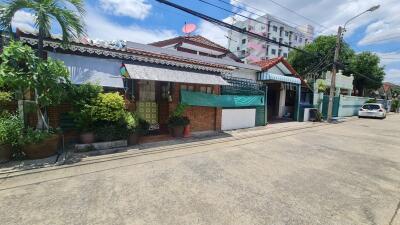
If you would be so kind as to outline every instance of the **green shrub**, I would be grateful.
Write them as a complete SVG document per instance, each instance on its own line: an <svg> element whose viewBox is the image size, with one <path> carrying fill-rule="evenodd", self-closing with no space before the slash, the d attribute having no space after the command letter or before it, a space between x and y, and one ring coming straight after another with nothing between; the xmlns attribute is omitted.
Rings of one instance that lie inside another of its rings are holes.
<svg viewBox="0 0 400 225"><path fill-rule="evenodd" d="M11 93L2 91L0 91L0 105L3 104L5 104L11 102L12 98L12 97Z"/></svg>
<svg viewBox="0 0 400 225"><path fill-rule="evenodd" d="M171 116L168 121L168 123L169 127L173 127L184 126L188 125L190 123L190 119L189 121L188 117L178 116Z"/></svg>
<svg viewBox="0 0 400 225"><path fill-rule="evenodd" d="M22 139L22 134L24 126L22 119L21 119L16 115L14 115L6 113L7 114L3 114L0 118L0 145L3 144L8 144L13 146L17 146Z"/></svg>
<svg viewBox="0 0 400 225"><path fill-rule="evenodd" d="M90 107L91 109L92 116L94 121L99 121L116 122L120 121L124 119L126 114L125 107L125 103L123 97L117 92L113 93L100 93L96 99L93 105Z"/></svg>
<svg viewBox="0 0 400 225"><path fill-rule="evenodd" d="M20 145L24 145L35 144L40 143L52 136L55 133L51 130L47 131L34 129L30 127L23 132L23 136L21 141L20 139Z"/></svg>
<svg viewBox="0 0 400 225"><path fill-rule="evenodd" d="M85 105L91 105L96 100L99 95L99 94L103 92L103 88L101 86L97 85L89 84L90 83L86 84L78 85L73 85L70 90L69 93L69 101L70 101L72 105L74 110L77 111L81 110Z"/></svg>
<svg viewBox="0 0 400 225"><path fill-rule="evenodd" d="M127 138L128 134L126 127L126 125L122 123L110 123L106 124L102 123L97 126L96 125L95 132L96 140L99 141L111 141L125 139Z"/></svg>
<svg viewBox="0 0 400 225"><path fill-rule="evenodd" d="M377 103L377 100L374 98L372 98L368 100L364 103Z"/></svg>
<svg viewBox="0 0 400 225"><path fill-rule="evenodd" d="M394 112L398 112L398 110L400 106L400 100L399 99L395 99L392 101L392 105L391 106L394 111Z"/></svg>

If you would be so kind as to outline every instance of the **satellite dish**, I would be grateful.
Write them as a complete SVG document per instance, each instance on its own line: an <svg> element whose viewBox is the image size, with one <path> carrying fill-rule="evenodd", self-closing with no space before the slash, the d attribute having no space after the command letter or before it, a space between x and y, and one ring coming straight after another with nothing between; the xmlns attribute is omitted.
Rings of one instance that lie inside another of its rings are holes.
<svg viewBox="0 0 400 225"><path fill-rule="evenodd" d="M196 25L194 24L190 24L192 23L186 24L185 22L185 24L182 28L182 32L188 35L191 33L196 30Z"/></svg>

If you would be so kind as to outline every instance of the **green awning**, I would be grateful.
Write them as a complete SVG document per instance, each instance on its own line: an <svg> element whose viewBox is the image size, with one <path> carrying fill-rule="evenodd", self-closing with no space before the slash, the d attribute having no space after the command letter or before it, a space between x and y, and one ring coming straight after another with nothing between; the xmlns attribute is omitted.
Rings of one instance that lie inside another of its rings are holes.
<svg viewBox="0 0 400 225"><path fill-rule="evenodd" d="M260 95L247 96L233 95L217 95L204 93L200 92L196 92L181 90L181 103L193 106L219 107L236 108L240 107L259 106L264 106L264 96Z"/></svg>

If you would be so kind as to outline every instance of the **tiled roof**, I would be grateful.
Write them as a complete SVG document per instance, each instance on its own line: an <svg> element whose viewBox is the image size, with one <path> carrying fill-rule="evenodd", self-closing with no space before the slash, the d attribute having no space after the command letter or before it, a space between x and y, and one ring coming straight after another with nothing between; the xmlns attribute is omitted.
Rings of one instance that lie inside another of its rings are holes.
<svg viewBox="0 0 400 225"><path fill-rule="evenodd" d="M106 51L110 51L124 53L128 53L133 54L138 56L142 56L152 58L174 62L182 63L191 64L202 66L209 67L226 70L228 69L227 65L215 63L192 59L184 58L159 52L146 51L142 49L127 49L126 46L121 47L108 44L103 44L106 42L90 42L85 39L81 39L79 40L74 40L70 43L80 46L87 47L91 47L101 49ZM37 34L33 32L24 31L17 28L17 37L25 36L37 39ZM61 39L55 35L50 38L45 39L48 41L52 41L61 43Z"/></svg>
<svg viewBox="0 0 400 225"><path fill-rule="evenodd" d="M202 36L198 35L195 35L191 36L180 36L173 38L157 42L151 43L149 44L154 46L163 47L169 45L173 43L177 43L179 42L186 41L198 43L203 45L208 46L219 49L222 51L229 51L229 50L222 46Z"/></svg>

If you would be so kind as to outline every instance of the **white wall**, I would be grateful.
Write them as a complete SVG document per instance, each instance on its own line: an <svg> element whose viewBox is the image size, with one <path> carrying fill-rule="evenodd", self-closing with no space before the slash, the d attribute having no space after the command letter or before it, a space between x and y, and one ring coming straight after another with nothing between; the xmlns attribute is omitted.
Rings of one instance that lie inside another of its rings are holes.
<svg viewBox="0 0 400 225"><path fill-rule="evenodd" d="M244 128L255 127L255 125L256 109L222 109L222 113L221 128L223 130L228 130Z"/></svg>

